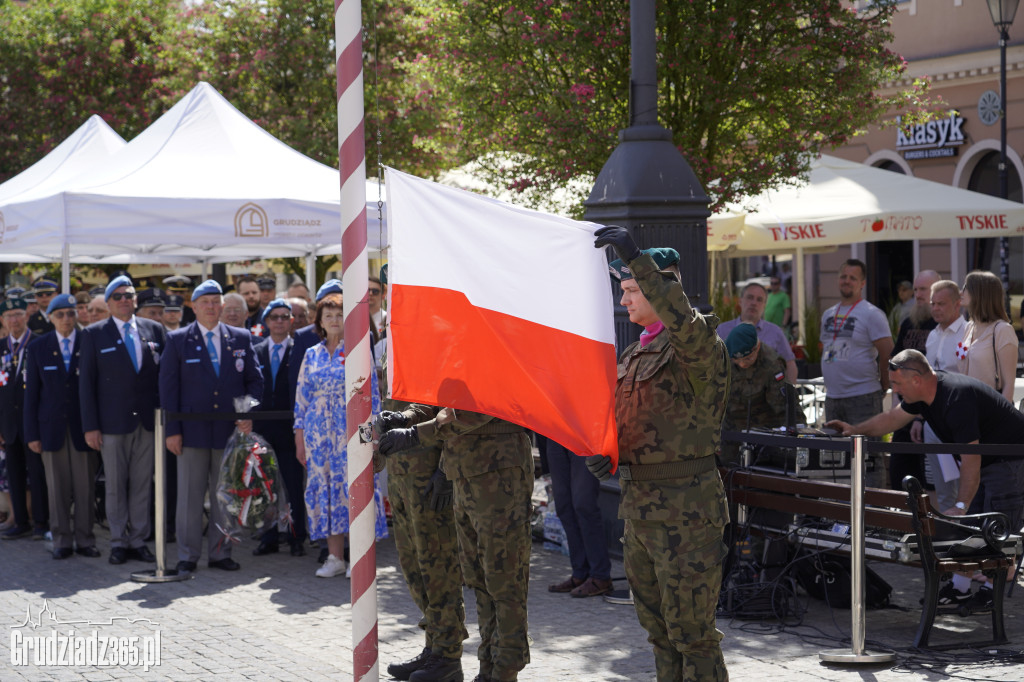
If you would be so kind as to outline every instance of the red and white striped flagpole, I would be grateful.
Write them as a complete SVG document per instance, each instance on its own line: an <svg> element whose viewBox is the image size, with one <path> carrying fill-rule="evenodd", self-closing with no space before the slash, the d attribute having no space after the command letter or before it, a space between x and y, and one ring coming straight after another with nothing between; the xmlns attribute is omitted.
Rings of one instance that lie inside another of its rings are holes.
<svg viewBox="0 0 1024 682"><path fill-rule="evenodd" d="M360 443L358 427L370 420L372 399L370 339L369 335L367 227L365 209L365 153L360 0L335 0L335 24L338 122L341 189L342 263L344 298L344 316L348 481L349 495L352 627L355 682L376 681L379 675L375 549L375 510L371 444Z"/></svg>

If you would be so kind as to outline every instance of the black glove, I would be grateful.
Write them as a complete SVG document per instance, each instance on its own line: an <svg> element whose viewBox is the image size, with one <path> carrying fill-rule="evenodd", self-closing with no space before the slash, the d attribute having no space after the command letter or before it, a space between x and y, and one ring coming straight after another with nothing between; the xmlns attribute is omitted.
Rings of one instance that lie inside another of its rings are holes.
<svg viewBox="0 0 1024 682"><path fill-rule="evenodd" d="M607 480L611 478L612 461L609 456L601 455L593 455L586 457L585 463L588 469L598 480L603 481Z"/></svg>
<svg viewBox="0 0 1024 682"><path fill-rule="evenodd" d="M440 512L451 507L453 500L453 486L452 482L448 480L444 473L439 469L432 475L424 492L424 496L428 501L428 505L434 512Z"/></svg>
<svg viewBox="0 0 1024 682"><path fill-rule="evenodd" d="M417 430L414 426L413 428L396 428L389 431L381 437L378 448L380 453L386 456L418 446L420 443Z"/></svg>
<svg viewBox="0 0 1024 682"><path fill-rule="evenodd" d="M595 248L602 248L608 245L612 245L620 259L627 264L639 256L641 252L626 228L619 226L605 226L595 232Z"/></svg>
<svg viewBox="0 0 1024 682"><path fill-rule="evenodd" d="M387 411L383 411L375 417L373 426L381 436L391 430L398 428L405 428L409 426L409 420L402 412Z"/></svg>

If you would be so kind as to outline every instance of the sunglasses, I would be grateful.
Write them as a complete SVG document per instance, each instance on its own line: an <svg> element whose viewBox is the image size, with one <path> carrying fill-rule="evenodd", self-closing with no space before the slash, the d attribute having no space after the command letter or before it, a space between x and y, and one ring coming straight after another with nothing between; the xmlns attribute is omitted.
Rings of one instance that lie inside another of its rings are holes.
<svg viewBox="0 0 1024 682"><path fill-rule="evenodd" d="M380 295L381 293L381 289L377 288L372 288L368 289L369 294L374 295Z"/></svg>
<svg viewBox="0 0 1024 682"><path fill-rule="evenodd" d="M134 292L130 292L122 293L119 292L111 294L110 298L114 301L120 301L123 299L131 300L135 299L136 294Z"/></svg>
<svg viewBox="0 0 1024 682"><path fill-rule="evenodd" d="M274 315L270 315L266 317L266 320L275 322L286 321L290 319L290 315L284 315L276 314Z"/></svg>
<svg viewBox="0 0 1024 682"><path fill-rule="evenodd" d="M77 311L68 309L69 310L59 310L54 312L51 316L57 319L62 319L68 317L74 317L77 315Z"/></svg>
<svg viewBox="0 0 1024 682"><path fill-rule="evenodd" d="M910 371L915 372L920 374L922 371L914 367L909 366L903 363L897 363L889 359L888 363L888 367L889 371Z"/></svg>

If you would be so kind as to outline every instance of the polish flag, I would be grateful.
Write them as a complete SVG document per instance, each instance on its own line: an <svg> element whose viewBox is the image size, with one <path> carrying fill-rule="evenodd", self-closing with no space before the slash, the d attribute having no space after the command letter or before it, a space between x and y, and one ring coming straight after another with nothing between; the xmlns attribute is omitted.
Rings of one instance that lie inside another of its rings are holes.
<svg viewBox="0 0 1024 682"><path fill-rule="evenodd" d="M579 455L605 454L617 462L617 442L614 412L616 365L611 287L604 250L595 249L593 233L599 226L533 211L387 169L389 329L387 343L389 384L393 398L488 414L527 427L558 442Z"/></svg>

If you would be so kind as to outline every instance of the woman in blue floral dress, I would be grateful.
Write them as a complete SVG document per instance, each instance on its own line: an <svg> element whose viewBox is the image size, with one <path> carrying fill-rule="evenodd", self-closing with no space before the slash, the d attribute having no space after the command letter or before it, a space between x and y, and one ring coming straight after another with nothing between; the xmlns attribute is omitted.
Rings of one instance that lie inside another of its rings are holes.
<svg viewBox="0 0 1024 682"><path fill-rule="evenodd" d="M315 321L316 329L324 341L307 350L300 370L294 411L297 455L307 468L305 499L307 510L310 540L326 539L329 553L326 561L315 574L320 577L331 577L347 571L343 557L345 537L349 530L349 521L347 473L344 326L341 294L330 294L318 304ZM375 527L377 539L387 537L387 528L379 480L374 476L376 522ZM372 413L377 414L381 409L376 373L370 372L372 383Z"/></svg>

